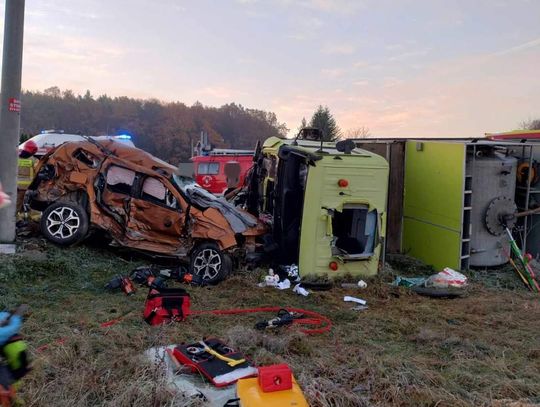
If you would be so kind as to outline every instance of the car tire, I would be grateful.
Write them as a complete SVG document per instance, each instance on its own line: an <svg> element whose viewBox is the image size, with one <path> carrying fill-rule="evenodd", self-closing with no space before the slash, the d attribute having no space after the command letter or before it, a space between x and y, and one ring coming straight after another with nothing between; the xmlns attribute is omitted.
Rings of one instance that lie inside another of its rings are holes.
<svg viewBox="0 0 540 407"><path fill-rule="evenodd" d="M86 237L89 228L88 215L86 211L82 206L75 203L56 202L46 208L42 215L40 224L42 233L47 239L54 243L64 246L74 245L82 241Z"/></svg>
<svg viewBox="0 0 540 407"><path fill-rule="evenodd" d="M232 261L230 257L218 248L217 244L208 242L206 243L201 243L192 251L190 265L190 272L195 275L201 278L205 284L215 284L226 278L232 272Z"/></svg>

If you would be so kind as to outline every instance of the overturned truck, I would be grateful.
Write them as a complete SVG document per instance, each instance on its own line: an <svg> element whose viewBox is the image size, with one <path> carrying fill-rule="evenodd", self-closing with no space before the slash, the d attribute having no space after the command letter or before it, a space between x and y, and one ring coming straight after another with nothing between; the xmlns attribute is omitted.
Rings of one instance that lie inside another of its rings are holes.
<svg viewBox="0 0 540 407"><path fill-rule="evenodd" d="M113 239L113 244L159 255L175 257L189 261L191 272L212 283L220 281L232 271L233 260L245 258L247 253L255 252L258 237L266 233L266 227L253 216L222 199L217 198L200 187L191 179L177 176L177 168L164 162L141 150L110 140L98 141L88 138L87 141L65 143L45 155L37 165L35 178L29 186L25 198L25 207L42 211L41 231L48 240L61 245L73 245L83 240L94 230L104 231Z"/></svg>
<svg viewBox="0 0 540 407"><path fill-rule="evenodd" d="M267 139L256 151L255 164L248 177L249 184L237 197L249 212L258 216L271 219L273 244L277 247L271 260L282 265L297 264L302 276L336 276L348 274L356 276L369 276L377 273L380 257L383 252L386 232L386 207L389 167L387 161L381 156L359 149L349 140L336 143L317 140L318 136L312 137L308 134L295 140L274 138Z"/></svg>

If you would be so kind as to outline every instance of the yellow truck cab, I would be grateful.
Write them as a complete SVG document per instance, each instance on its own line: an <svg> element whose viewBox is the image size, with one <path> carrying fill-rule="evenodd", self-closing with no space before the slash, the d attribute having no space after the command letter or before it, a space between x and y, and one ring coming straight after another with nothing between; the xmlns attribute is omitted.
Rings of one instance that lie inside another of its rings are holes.
<svg viewBox="0 0 540 407"><path fill-rule="evenodd" d="M267 215L273 223L273 239L277 249L273 261L282 265L298 264L301 276L324 276L333 277L348 274L355 276L369 276L376 275L386 232L386 207L389 167L384 157L357 148L352 141L346 140L336 143L305 139L281 139L273 137L266 140L256 154L256 163L252 173L246 199L246 206L250 212Z"/></svg>

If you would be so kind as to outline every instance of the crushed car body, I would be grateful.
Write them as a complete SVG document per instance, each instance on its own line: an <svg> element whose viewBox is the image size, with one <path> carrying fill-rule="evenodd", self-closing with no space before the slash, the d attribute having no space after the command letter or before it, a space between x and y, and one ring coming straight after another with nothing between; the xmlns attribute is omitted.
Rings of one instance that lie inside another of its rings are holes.
<svg viewBox="0 0 540 407"><path fill-rule="evenodd" d="M65 143L46 154L37 165L35 178L29 186L25 199L26 206L43 212L41 222L41 229L46 238L58 244L69 245L82 241L92 229L102 230L108 233L117 245L162 255L190 259L192 271L214 283L226 277L232 268L232 256L240 256L255 249L255 239L266 231L264 226L253 216L221 198L217 198L200 187L191 179L177 175L177 168L143 151L112 140L99 141L88 139L86 141Z"/></svg>

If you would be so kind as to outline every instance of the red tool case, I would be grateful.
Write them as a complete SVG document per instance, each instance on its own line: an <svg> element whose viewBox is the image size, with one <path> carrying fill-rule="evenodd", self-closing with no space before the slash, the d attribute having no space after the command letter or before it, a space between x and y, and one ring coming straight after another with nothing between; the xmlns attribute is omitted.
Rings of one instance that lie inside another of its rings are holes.
<svg viewBox="0 0 540 407"><path fill-rule="evenodd" d="M161 289L152 288L149 292L145 303L144 316L145 321L151 325L157 325L173 321L180 321L186 318L190 311L190 298L188 293L184 290L180 288L159 288Z"/></svg>

